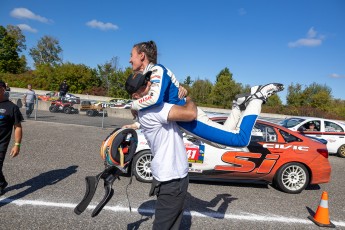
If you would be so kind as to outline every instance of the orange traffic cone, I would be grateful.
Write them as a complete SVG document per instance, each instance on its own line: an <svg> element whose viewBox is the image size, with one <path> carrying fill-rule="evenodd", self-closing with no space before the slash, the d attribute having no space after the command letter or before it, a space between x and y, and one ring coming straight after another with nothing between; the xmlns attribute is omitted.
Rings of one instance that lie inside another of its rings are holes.
<svg viewBox="0 0 345 230"><path fill-rule="evenodd" d="M317 225L321 227L330 227L335 228L335 225L332 223L330 221L328 209L328 196L327 192L324 191L322 194L320 204L317 209L316 213L315 213L314 217L310 216L307 217Z"/></svg>

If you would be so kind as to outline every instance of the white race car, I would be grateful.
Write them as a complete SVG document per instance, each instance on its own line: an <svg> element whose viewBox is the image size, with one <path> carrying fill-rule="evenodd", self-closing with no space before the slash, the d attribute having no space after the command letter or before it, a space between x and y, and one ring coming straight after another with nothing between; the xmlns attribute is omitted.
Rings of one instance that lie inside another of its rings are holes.
<svg viewBox="0 0 345 230"><path fill-rule="evenodd" d="M296 131L302 134L309 136L323 139L327 141L327 146L329 153L337 154L339 156L345 158L345 124L339 121L332 120L320 118L310 117L294 117L283 120L280 124L291 130ZM315 128L314 130L310 130L309 127L310 124L314 124Z"/></svg>

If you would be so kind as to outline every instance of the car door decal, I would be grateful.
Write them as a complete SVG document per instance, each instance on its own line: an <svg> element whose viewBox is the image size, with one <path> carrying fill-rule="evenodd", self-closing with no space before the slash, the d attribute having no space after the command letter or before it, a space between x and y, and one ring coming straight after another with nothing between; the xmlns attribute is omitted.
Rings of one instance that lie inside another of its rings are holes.
<svg viewBox="0 0 345 230"><path fill-rule="evenodd" d="M273 154L267 154L264 159L260 162L257 168L257 159L259 159L264 155L260 153L242 152L237 152L227 151L222 156L222 161L230 165L219 165L215 166L215 170L225 171L240 172L251 172L256 169L256 173L261 174L266 174L270 173L279 158L279 155Z"/></svg>
<svg viewBox="0 0 345 230"><path fill-rule="evenodd" d="M204 153L205 147L203 144L199 145L189 144L185 144L187 156L188 156L188 162L193 163L203 163L204 161Z"/></svg>

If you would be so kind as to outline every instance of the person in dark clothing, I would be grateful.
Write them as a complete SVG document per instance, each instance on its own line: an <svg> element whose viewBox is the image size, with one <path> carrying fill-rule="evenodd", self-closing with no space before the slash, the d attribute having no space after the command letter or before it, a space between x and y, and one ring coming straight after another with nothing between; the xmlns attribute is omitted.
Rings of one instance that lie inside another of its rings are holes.
<svg viewBox="0 0 345 230"><path fill-rule="evenodd" d="M69 87L65 79L60 85L59 90L60 93L60 97L65 97L65 96L69 89Z"/></svg>
<svg viewBox="0 0 345 230"><path fill-rule="evenodd" d="M5 178L2 170L6 152L7 152L8 146L10 142L13 128L14 130L14 136L15 142L10 152L10 157L16 157L19 153L21 144L22 136L22 129L21 122L23 121L23 117L20 111L18 106L8 100L9 99L5 96L6 84L0 80L0 195L2 195L6 192L4 191L8 184Z"/></svg>

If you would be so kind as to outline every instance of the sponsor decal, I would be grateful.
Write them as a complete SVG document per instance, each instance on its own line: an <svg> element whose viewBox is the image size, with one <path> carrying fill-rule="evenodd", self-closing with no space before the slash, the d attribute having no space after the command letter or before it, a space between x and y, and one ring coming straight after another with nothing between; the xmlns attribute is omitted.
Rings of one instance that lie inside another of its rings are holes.
<svg viewBox="0 0 345 230"><path fill-rule="evenodd" d="M191 168L190 167L188 171L190 172L197 173L201 173L204 171L200 169Z"/></svg>
<svg viewBox="0 0 345 230"><path fill-rule="evenodd" d="M186 147L186 151L188 158L188 162L193 163L203 163L204 159L204 152L205 146L203 145L198 146L196 145L185 145Z"/></svg>
<svg viewBox="0 0 345 230"><path fill-rule="evenodd" d="M301 146L285 144L276 144L267 143L263 144L264 149L265 148L272 149L274 148L275 149L290 149L304 151L309 151L309 147L307 146Z"/></svg>
<svg viewBox="0 0 345 230"><path fill-rule="evenodd" d="M263 160L258 162L258 158L259 159L264 155L260 153L242 152L234 152L230 151L224 153L221 158L223 162L230 164L228 165L219 165L215 167L215 170L224 171L228 171L246 173L254 171L256 169L255 173L262 174L267 174L271 172L274 166L279 158L279 155L273 154L267 154Z"/></svg>
<svg viewBox="0 0 345 230"><path fill-rule="evenodd" d="M5 113L6 111L6 109L0 109L0 113Z"/></svg>
<svg viewBox="0 0 345 230"><path fill-rule="evenodd" d="M144 103L146 101L151 99L153 97L151 96L146 96L138 100L139 103Z"/></svg>

